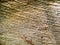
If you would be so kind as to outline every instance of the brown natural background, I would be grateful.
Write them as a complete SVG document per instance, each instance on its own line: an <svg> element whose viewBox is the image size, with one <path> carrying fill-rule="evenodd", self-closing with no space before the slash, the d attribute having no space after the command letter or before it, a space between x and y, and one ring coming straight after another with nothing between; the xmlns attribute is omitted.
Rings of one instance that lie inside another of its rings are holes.
<svg viewBox="0 0 60 45"><path fill-rule="evenodd" d="M0 0L0 45L60 45L60 1L58 0Z"/></svg>

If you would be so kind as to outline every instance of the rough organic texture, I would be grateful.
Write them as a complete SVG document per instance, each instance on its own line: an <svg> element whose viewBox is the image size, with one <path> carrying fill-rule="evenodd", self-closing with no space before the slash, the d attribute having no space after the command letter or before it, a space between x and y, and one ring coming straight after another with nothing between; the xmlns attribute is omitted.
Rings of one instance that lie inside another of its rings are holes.
<svg viewBox="0 0 60 45"><path fill-rule="evenodd" d="M50 22L52 19L53 24L52 22L50 25L52 29L51 29L53 33L57 43L57 45L60 45L60 19L59 21L60 17L60 3L54 3L53 6L50 7L53 9L53 15L51 19L50 18Z"/></svg>
<svg viewBox="0 0 60 45"><path fill-rule="evenodd" d="M21 1L14 0L16 1L12 1L2 2L0 4L0 45L57 45L55 44L59 45L60 41L60 38L57 36L60 36L59 31L60 30L59 25L59 16L57 16L56 12L59 12L58 15L60 12L59 11L60 8L58 4L57 6L59 7L56 7L56 5L54 5L54 2L52 6L51 4L53 3L49 2L49 4L47 1L47 3L43 1L44 2L40 2L39 0L39 2L35 0L36 1L31 1L31 2L30 4L30 0L26 1L28 0L24 1L26 0L19 0Z"/></svg>

